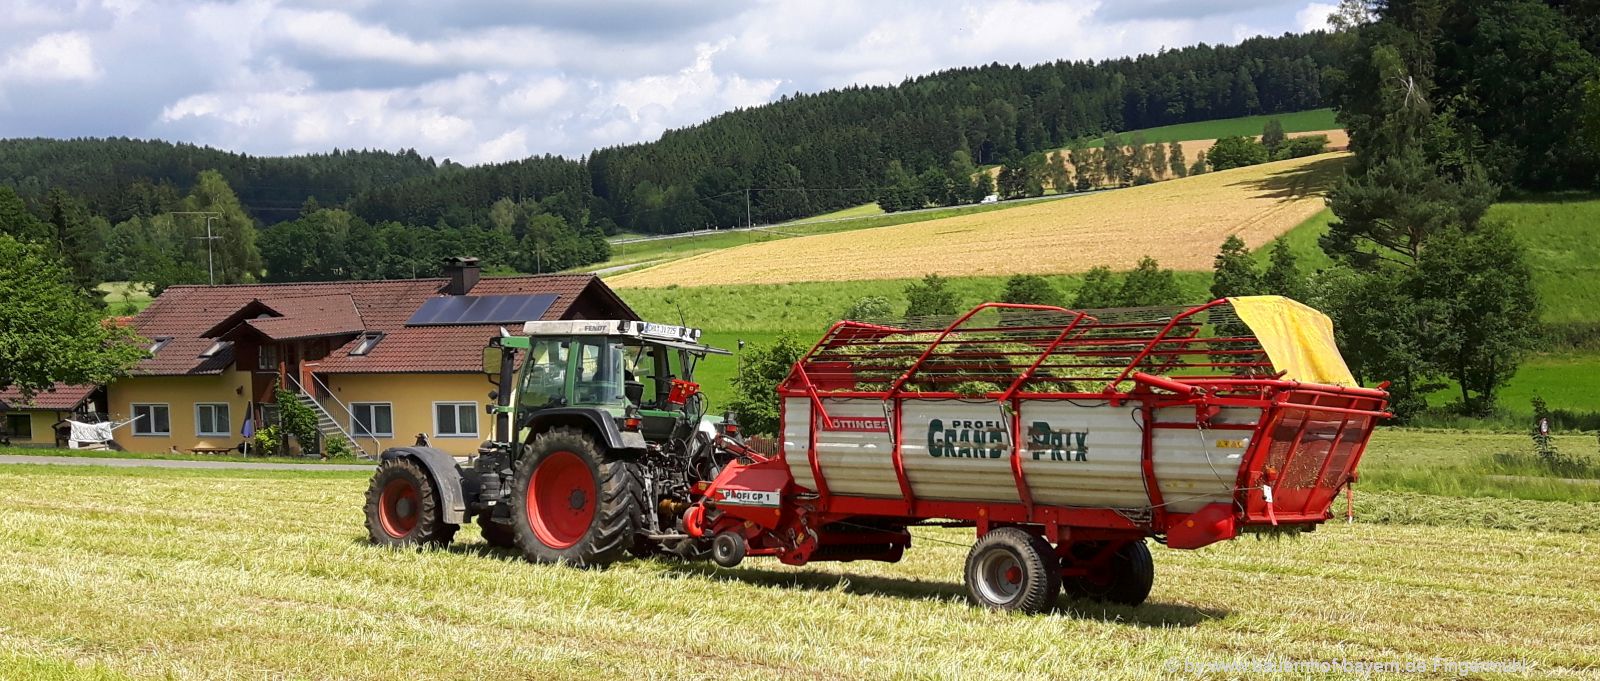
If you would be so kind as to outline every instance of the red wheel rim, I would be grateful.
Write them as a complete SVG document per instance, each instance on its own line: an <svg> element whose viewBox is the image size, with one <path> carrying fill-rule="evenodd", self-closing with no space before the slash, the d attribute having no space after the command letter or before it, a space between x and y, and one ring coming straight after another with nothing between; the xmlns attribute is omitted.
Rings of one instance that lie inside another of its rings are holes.
<svg viewBox="0 0 1600 681"><path fill-rule="evenodd" d="M412 482L403 478L395 478L386 483L380 496L379 513L380 524L386 533L395 538L402 538L410 534L417 527L418 517L418 490Z"/></svg>
<svg viewBox="0 0 1600 681"><path fill-rule="evenodd" d="M567 451L557 451L545 456L530 478L527 494L527 513L530 527L541 542L550 548L563 549L578 543L589 530L595 515L596 482L584 460L575 454Z"/></svg>
<svg viewBox="0 0 1600 681"><path fill-rule="evenodd" d="M1004 574L1004 577L1007 582L1014 585L1021 582L1022 574L1020 568L1013 566L1007 569Z"/></svg>

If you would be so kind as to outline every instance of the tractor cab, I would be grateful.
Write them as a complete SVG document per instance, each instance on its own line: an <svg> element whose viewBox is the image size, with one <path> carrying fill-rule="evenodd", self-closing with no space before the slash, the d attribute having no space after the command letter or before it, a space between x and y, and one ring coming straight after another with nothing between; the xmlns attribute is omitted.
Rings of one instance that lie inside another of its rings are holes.
<svg viewBox="0 0 1600 681"><path fill-rule="evenodd" d="M624 320L527 321L523 336L502 336L485 351L485 372L494 375L515 375L512 386L500 385L499 392L510 391L507 407L516 441L526 441L542 413L573 410L602 411L625 431L638 431L649 443L670 440L680 428L701 418L704 410L693 375L698 362L709 354L729 354L725 351L698 343L699 329ZM519 372L503 372L505 359L521 351Z"/></svg>

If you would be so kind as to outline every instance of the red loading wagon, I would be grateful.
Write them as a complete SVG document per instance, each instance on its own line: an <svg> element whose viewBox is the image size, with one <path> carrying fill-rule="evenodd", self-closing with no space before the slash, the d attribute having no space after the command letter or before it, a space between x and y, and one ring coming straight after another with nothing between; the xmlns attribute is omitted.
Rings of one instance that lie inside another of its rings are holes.
<svg viewBox="0 0 1600 681"><path fill-rule="evenodd" d="M727 444L739 457L711 483L685 523L695 536L714 535L714 558L727 565L750 555L769 555L794 566L817 560L897 560L911 543L910 526L974 526L979 540L967 557L965 580L975 601L987 607L1035 611L1049 607L1058 593L1135 605L1147 598L1154 575L1146 537L1173 548L1195 549L1248 532L1311 529L1329 518L1332 501L1355 479L1357 465L1378 420L1386 417L1386 391L1358 387L1337 352L1327 316L1280 296L1222 299L1195 307L1077 311L1045 306L986 303L952 321L911 320L900 324L838 323L799 361L779 388L782 404L781 450L770 456Z"/></svg>

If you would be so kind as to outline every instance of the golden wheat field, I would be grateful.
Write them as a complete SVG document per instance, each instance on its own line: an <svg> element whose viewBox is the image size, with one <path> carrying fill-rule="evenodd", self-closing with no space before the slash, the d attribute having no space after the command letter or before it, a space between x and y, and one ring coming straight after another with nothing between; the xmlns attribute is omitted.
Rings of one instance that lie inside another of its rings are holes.
<svg viewBox="0 0 1600 681"><path fill-rule="evenodd" d="M1342 128L1288 134L1290 139L1313 135L1322 135L1328 138L1328 151L1343 151L1348 149L1349 143L1348 132ZM1216 142L1215 137L1206 139L1184 140L1180 142L1187 162L1191 164L1202 154L1206 154ZM1058 158L1062 159L1063 164L1074 173L1078 172L1075 165L1070 162L1067 150L1061 149L1047 153L1047 160L1053 162ZM998 178L1000 166L992 166L985 170L993 178ZM1156 181L1164 181L1177 178L1170 170L1167 174L1156 177ZM1124 153L1129 153L1129 147L1123 147ZM1253 139L1259 140L1260 136L1256 135Z"/></svg>
<svg viewBox="0 0 1600 681"><path fill-rule="evenodd" d="M1129 270L1144 254L1157 258L1166 268L1208 270L1218 247L1230 233L1240 236L1252 249L1270 241L1324 208L1323 192L1341 172L1349 154L1332 153L1212 173L1137 187L1020 205L1009 209L892 226L750 244L708 253L608 278L611 286L639 288L900 278L933 273L950 276L1077 273L1098 265Z"/></svg>

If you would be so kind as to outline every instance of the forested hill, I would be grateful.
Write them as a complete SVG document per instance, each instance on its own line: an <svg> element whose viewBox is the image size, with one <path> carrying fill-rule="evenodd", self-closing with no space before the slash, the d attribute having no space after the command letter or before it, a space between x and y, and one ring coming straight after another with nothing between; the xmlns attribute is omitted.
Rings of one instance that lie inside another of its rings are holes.
<svg viewBox="0 0 1600 681"><path fill-rule="evenodd" d="M295 218L309 197L329 205L338 205L365 191L439 173L446 167L413 151L344 151L289 157L258 157L189 144L119 138L101 139L0 139L0 185L9 185L21 196L40 204L49 191L57 188L83 201L92 212L114 223L165 211L193 188L201 170L219 170L250 213L267 224Z"/></svg>
<svg viewBox="0 0 1600 681"><path fill-rule="evenodd" d="M293 219L309 198L324 206L346 205L365 220L428 226L486 224L491 206L498 198L543 200L564 193L564 203L586 206L592 219L609 218L625 228L657 233L743 223L749 189L751 215L757 222L779 220L871 201L894 178L935 172L957 177L976 164L995 163L1066 144L1072 138L1174 123L1321 107L1326 99L1320 73L1333 59L1332 37L1320 32L1248 40L1237 46L1201 45L1103 62L1057 62L1029 67L993 65L944 71L890 87L860 87L787 97L768 105L726 113L701 124L668 132L658 141L597 150L585 161L549 156L465 169L419 156L416 152L345 151L285 158L255 157L186 144L125 139L0 140L0 181L37 206L50 189L62 189L113 223L159 211L190 189L201 169L217 169L234 189L245 209L264 224Z"/></svg>
<svg viewBox="0 0 1600 681"><path fill-rule="evenodd" d="M862 87L791 97L767 106L724 114L703 124L666 133L658 142L598 150L589 159L595 194L619 210L618 223L646 231L671 231L684 225L729 224L743 220L743 196L704 201L748 187L764 188L751 197L757 223L863 203L876 197L869 188L883 185L895 160L912 176L931 169L948 170L956 152L965 152L957 164L989 164L1064 145L1074 138L1176 123L1316 108L1325 105L1320 73L1335 57L1330 35L1320 33L1248 40L1237 46L1192 46L1152 55L1098 62L1057 62L1029 67L993 65L952 70L916 78L894 87Z"/></svg>
<svg viewBox="0 0 1600 681"><path fill-rule="evenodd" d="M649 232L668 232L740 224L746 220L746 189L750 190L750 218L761 224L873 201L894 175L921 175L930 170L966 181L974 164L994 163L1065 145L1074 138L1169 124L1254 114L1298 111L1326 105L1321 70L1332 64L1335 52L1331 35L1319 33L1250 39L1237 46L1197 45L1150 55L1097 62L1057 62L1029 67L994 65L950 70L916 78L893 87L856 87L787 97L768 105L729 112L697 125L667 132L658 141L596 150L587 160L592 192L600 209L622 227ZM431 224L455 209L482 216L499 187L526 186L526 178L548 173L549 158L475 169L446 178L416 180L404 192L382 191L357 203L363 215L409 216Z"/></svg>

